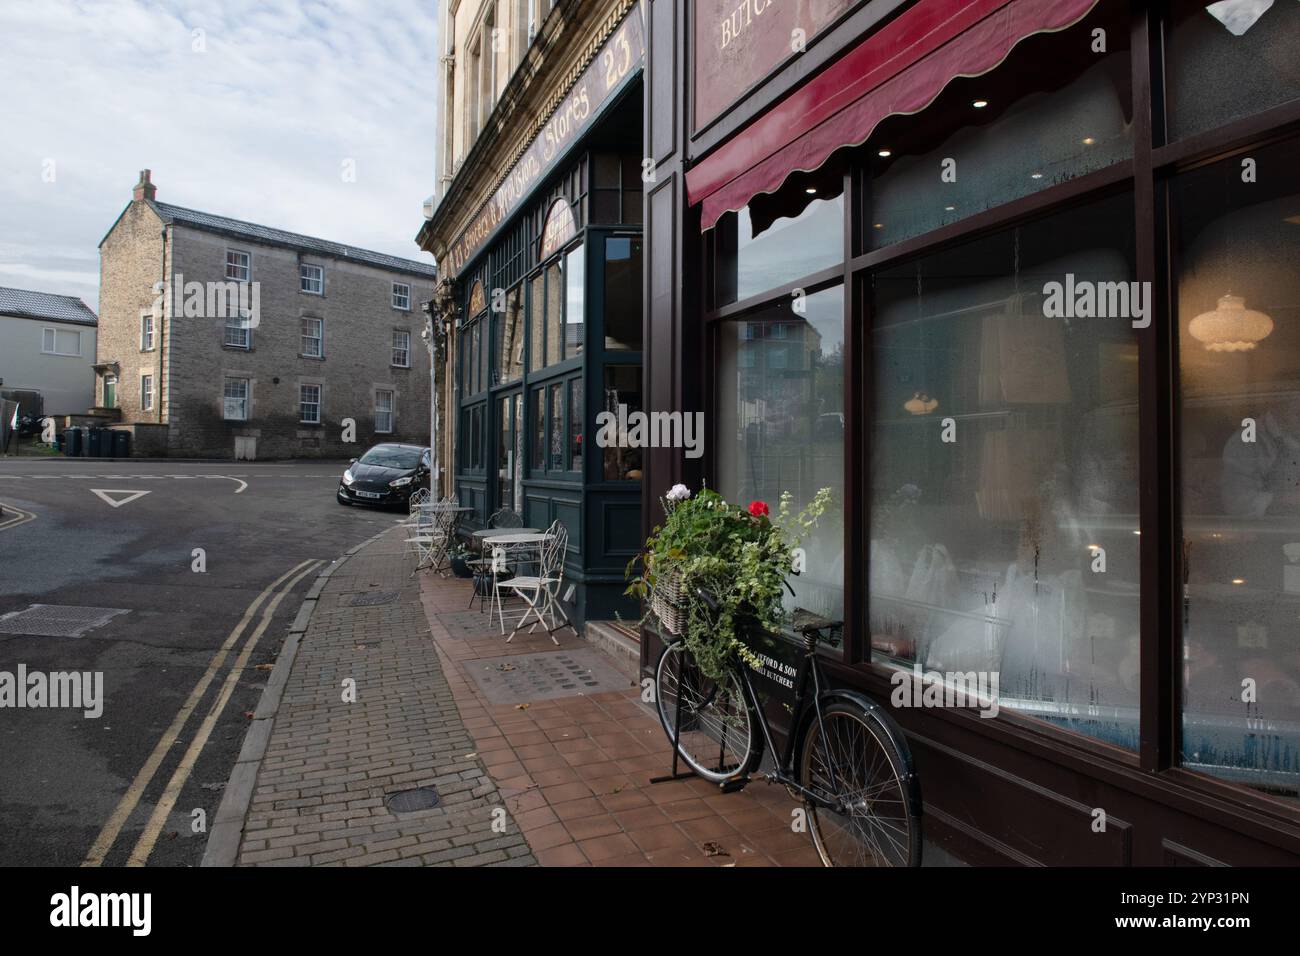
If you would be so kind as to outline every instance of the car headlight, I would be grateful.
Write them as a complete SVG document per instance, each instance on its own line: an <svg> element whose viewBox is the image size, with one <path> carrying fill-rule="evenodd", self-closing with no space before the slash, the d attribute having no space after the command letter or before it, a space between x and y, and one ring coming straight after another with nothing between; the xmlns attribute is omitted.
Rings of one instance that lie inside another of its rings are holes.
<svg viewBox="0 0 1300 956"><path fill-rule="evenodd" d="M408 476L394 480L389 483L390 487L395 488L403 487L410 484L413 480L413 476Z"/></svg>
<svg viewBox="0 0 1300 956"><path fill-rule="evenodd" d="M349 470L344 471L342 478L343 484L346 486L350 486L355 480L349 468Z"/></svg>

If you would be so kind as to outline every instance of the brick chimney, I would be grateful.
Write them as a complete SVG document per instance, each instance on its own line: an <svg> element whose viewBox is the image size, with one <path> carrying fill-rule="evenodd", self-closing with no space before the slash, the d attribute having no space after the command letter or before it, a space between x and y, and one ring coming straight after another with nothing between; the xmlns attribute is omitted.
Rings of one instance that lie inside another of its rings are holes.
<svg viewBox="0 0 1300 956"><path fill-rule="evenodd" d="M148 200L154 200L156 193L156 187L151 181L151 170L145 169L140 172L140 179L133 189L133 200L137 201Z"/></svg>

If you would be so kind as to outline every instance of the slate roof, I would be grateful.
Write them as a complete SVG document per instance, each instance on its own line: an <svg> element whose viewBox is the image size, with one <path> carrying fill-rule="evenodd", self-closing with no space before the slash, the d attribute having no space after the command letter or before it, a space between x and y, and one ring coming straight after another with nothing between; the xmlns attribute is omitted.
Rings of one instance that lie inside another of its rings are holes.
<svg viewBox="0 0 1300 956"><path fill-rule="evenodd" d="M431 278L437 278L437 269L435 265L402 258L243 221L151 200L149 204L165 223L177 224L275 246L284 246L341 259L354 261L399 272L419 274Z"/></svg>
<svg viewBox="0 0 1300 956"><path fill-rule="evenodd" d="M0 314L28 318L52 320L90 326L97 326L97 316L82 300L76 297L5 287L0 287Z"/></svg>

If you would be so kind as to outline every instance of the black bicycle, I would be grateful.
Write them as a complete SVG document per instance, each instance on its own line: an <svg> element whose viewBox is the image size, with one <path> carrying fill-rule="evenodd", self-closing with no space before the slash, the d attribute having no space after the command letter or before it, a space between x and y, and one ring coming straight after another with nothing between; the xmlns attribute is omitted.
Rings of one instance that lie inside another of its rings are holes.
<svg viewBox="0 0 1300 956"><path fill-rule="evenodd" d="M919 866L921 857L921 801L919 783L905 739L897 724L879 705L858 692L828 686L815 655L819 640L837 647L842 623L797 610L792 627L802 638L802 650L793 682L793 704L785 747L779 750L751 679L749 666L736 660L721 681L710 680L697 668L683 640L674 640L662 653L656 671L656 703L661 723L676 751L696 774L728 791L742 789L759 768L765 745L778 758L774 769L759 775L768 782L784 785L794 798L803 800L807 827L825 866ZM699 590L700 598L716 610L716 601L707 591Z"/></svg>

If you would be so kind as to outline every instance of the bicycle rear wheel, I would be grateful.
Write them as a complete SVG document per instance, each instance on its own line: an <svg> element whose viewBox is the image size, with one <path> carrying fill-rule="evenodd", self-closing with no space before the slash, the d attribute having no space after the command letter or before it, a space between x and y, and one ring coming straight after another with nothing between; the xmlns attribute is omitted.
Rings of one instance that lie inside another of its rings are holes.
<svg viewBox="0 0 1300 956"><path fill-rule="evenodd" d="M723 783L746 774L756 765L761 753L756 737L753 718L736 675L729 672L721 683L709 679L698 669L683 641L677 641L664 648L656 672L656 707L663 727L671 744L677 733L677 752L696 774L713 783Z"/></svg>
<svg viewBox="0 0 1300 956"><path fill-rule="evenodd" d="M820 808L806 802L809 830L825 866L920 866L921 839L919 786L904 739L887 715L876 708L867 709L848 699L836 700L822 710L822 722L811 721L801 753L800 782L806 788L831 801L837 809Z"/></svg>

